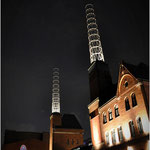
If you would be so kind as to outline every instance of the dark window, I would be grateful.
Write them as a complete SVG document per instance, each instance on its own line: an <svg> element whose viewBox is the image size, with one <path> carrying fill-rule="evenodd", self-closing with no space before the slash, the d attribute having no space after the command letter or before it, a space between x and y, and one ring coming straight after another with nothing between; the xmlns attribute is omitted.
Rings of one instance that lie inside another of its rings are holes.
<svg viewBox="0 0 150 150"><path fill-rule="evenodd" d="M115 105L115 117L118 117L119 116L119 112L118 107L119 106Z"/></svg>
<svg viewBox="0 0 150 150"><path fill-rule="evenodd" d="M129 123L131 135L133 138L135 135L135 130L134 126L133 121L130 121Z"/></svg>
<svg viewBox="0 0 150 150"><path fill-rule="evenodd" d="M109 144L109 133L107 131L106 136L106 142L108 146Z"/></svg>
<svg viewBox="0 0 150 150"><path fill-rule="evenodd" d="M128 98L127 99L126 97L125 102L126 111L130 109L130 106Z"/></svg>
<svg viewBox="0 0 150 150"><path fill-rule="evenodd" d="M112 143L115 144L116 143L116 139L115 130L114 128L112 131Z"/></svg>
<svg viewBox="0 0 150 150"><path fill-rule="evenodd" d="M136 106L137 104L136 97L134 93L131 95L132 101L132 107Z"/></svg>
<svg viewBox="0 0 150 150"><path fill-rule="evenodd" d="M72 138L72 146L74 144L74 140Z"/></svg>
<svg viewBox="0 0 150 150"><path fill-rule="evenodd" d="M112 111L113 110L109 109L109 120L110 122L113 118L112 115Z"/></svg>
<svg viewBox="0 0 150 150"><path fill-rule="evenodd" d="M78 138L77 140L77 144L79 144Z"/></svg>
<svg viewBox="0 0 150 150"><path fill-rule="evenodd" d="M67 145L69 145L69 139L67 139Z"/></svg>
<svg viewBox="0 0 150 150"><path fill-rule="evenodd" d="M118 133L120 142L124 141L123 140L123 133L121 125L118 129Z"/></svg>
<svg viewBox="0 0 150 150"><path fill-rule="evenodd" d="M139 133L142 134L143 132L143 128L142 124L141 119L142 118L138 117L137 122Z"/></svg>
<svg viewBox="0 0 150 150"><path fill-rule="evenodd" d="M106 113L103 113L103 124L107 123L107 120Z"/></svg>
<svg viewBox="0 0 150 150"><path fill-rule="evenodd" d="M128 83L129 82L125 81L124 85L127 89L128 85Z"/></svg>

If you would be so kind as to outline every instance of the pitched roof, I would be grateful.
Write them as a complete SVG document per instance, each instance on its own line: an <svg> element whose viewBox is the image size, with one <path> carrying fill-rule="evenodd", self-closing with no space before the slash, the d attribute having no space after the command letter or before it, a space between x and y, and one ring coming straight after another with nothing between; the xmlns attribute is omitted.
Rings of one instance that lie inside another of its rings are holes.
<svg viewBox="0 0 150 150"><path fill-rule="evenodd" d="M148 80L149 78L149 66L143 63L140 63L136 66L131 64L125 63L127 62L122 62L123 65L137 78L144 79Z"/></svg>

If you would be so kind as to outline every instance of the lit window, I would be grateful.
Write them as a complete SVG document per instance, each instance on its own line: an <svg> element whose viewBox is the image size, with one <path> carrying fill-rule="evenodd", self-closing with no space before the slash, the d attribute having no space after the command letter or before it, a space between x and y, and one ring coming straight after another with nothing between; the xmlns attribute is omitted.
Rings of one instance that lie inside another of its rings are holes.
<svg viewBox="0 0 150 150"><path fill-rule="evenodd" d="M126 97L125 102L126 111L130 109L130 106L128 98L127 99Z"/></svg>
<svg viewBox="0 0 150 150"><path fill-rule="evenodd" d="M142 118L138 117L137 122L139 133L142 134L143 132L143 128L142 124L141 119Z"/></svg>
<svg viewBox="0 0 150 150"><path fill-rule="evenodd" d="M103 113L103 124L107 123L106 113Z"/></svg>
<svg viewBox="0 0 150 150"><path fill-rule="evenodd" d="M123 133L121 125L118 129L118 133L120 142L124 141L123 140Z"/></svg>
<svg viewBox="0 0 150 150"><path fill-rule="evenodd" d="M132 107L136 106L137 104L136 97L134 93L131 95L132 101Z"/></svg>
<svg viewBox="0 0 150 150"><path fill-rule="evenodd" d="M119 115L118 105L115 105L114 109L115 107L115 117L118 117Z"/></svg>
<svg viewBox="0 0 150 150"><path fill-rule="evenodd" d="M111 109L107 110L109 111L109 121L111 121L113 119L112 114L112 110Z"/></svg>
<svg viewBox="0 0 150 150"><path fill-rule="evenodd" d="M25 145L21 145L20 150L27 150L27 149Z"/></svg>
<svg viewBox="0 0 150 150"><path fill-rule="evenodd" d="M136 136L135 135L135 130L134 126L133 121L130 121L129 123L131 134L132 137Z"/></svg>
<svg viewBox="0 0 150 150"><path fill-rule="evenodd" d="M116 139L115 130L114 128L111 133L112 133L112 143L115 144L116 143Z"/></svg>
<svg viewBox="0 0 150 150"><path fill-rule="evenodd" d="M109 132L106 132L106 142L108 146L109 144Z"/></svg>

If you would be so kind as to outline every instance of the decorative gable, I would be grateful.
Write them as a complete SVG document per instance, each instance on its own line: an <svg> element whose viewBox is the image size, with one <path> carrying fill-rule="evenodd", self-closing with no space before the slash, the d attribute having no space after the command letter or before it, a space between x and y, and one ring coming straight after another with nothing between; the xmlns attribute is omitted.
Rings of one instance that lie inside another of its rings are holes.
<svg viewBox="0 0 150 150"><path fill-rule="evenodd" d="M138 79L135 78L125 66L123 63L120 64L119 75L117 88L117 92L116 95L118 96L120 95L129 89L134 85L137 83L138 83Z"/></svg>

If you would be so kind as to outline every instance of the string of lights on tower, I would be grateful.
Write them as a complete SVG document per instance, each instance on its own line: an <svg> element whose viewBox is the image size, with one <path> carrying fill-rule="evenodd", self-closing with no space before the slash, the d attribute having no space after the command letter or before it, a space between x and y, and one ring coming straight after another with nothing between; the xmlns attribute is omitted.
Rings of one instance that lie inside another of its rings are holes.
<svg viewBox="0 0 150 150"><path fill-rule="evenodd" d="M86 12L87 25L88 33L89 48L90 56L90 62L92 63L96 61L96 60L100 61L104 61L104 57L102 49L101 40L100 42L100 37L97 24L96 21L95 15L94 12L94 8L92 4L88 4L85 6Z"/></svg>
<svg viewBox="0 0 150 150"><path fill-rule="evenodd" d="M53 68L53 79L52 83L53 81L52 90L52 113L60 113L60 93L59 78L59 68Z"/></svg>

